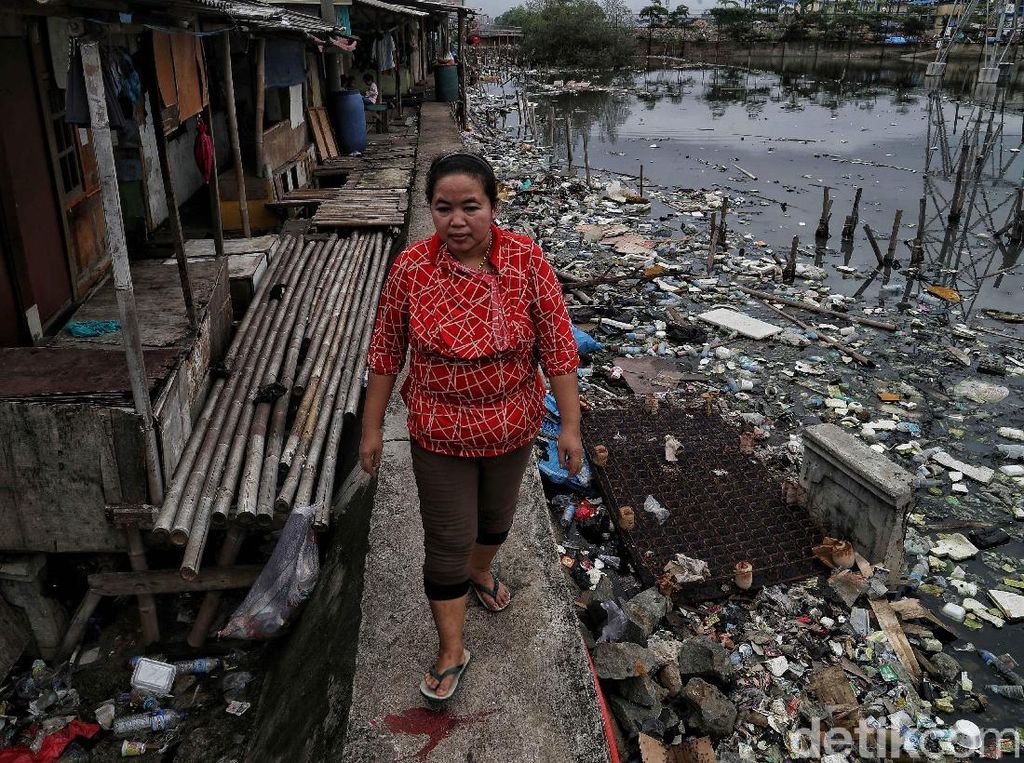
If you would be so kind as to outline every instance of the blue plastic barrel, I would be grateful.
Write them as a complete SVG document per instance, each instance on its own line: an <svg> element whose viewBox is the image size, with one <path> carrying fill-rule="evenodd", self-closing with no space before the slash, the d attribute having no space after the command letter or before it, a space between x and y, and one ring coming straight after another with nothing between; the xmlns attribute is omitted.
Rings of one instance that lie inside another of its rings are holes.
<svg viewBox="0 0 1024 763"><path fill-rule="evenodd" d="M345 90L331 95L330 104L330 114L341 153L348 154L365 151L367 143L364 103L362 96L358 90Z"/></svg>
<svg viewBox="0 0 1024 763"><path fill-rule="evenodd" d="M436 101L441 102L457 102L459 95L459 88L457 66L456 64L444 64L435 66L434 70Z"/></svg>

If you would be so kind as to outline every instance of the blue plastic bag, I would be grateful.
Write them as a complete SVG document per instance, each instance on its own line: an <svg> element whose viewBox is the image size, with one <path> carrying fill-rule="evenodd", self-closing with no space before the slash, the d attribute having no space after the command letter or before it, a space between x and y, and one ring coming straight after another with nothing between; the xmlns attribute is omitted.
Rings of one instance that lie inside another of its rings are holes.
<svg viewBox="0 0 1024 763"><path fill-rule="evenodd" d="M603 346L584 331L573 325L572 328L574 338L578 346L578 350L581 355L587 355L602 350Z"/></svg>
<svg viewBox="0 0 1024 763"><path fill-rule="evenodd" d="M96 337L115 332L121 330L121 323L117 320L85 320L81 321L71 320L64 326L65 330L73 336L82 338L85 337Z"/></svg>
<svg viewBox="0 0 1024 763"><path fill-rule="evenodd" d="M552 440L547 443L546 457L539 463L539 469L542 475L552 483L569 489L578 492L586 491L589 487L591 482L591 469L585 453L580 471L573 477L569 477L568 471L559 464L558 444L556 440Z"/></svg>

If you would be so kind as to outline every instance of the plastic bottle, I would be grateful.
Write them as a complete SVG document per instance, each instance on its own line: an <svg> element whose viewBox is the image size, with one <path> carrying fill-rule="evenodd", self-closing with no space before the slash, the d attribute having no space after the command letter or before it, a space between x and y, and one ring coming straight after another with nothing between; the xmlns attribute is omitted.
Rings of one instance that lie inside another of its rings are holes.
<svg viewBox="0 0 1024 763"><path fill-rule="evenodd" d="M154 712L127 716L115 719L112 725L113 732L118 735L124 735L146 730L162 731L174 728L187 717L186 713L173 710L159 710Z"/></svg>
<svg viewBox="0 0 1024 763"><path fill-rule="evenodd" d="M984 661L988 665L1018 686L1024 687L1024 678L1011 669L1008 665L1000 660L993 654L985 650L978 650L978 654Z"/></svg>
<svg viewBox="0 0 1024 763"><path fill-rule="evenodd" d="M1000 696L1018 701L1024 702L1024 687L1017 685L995 685L993 684L986 687L989 692L996 694Z"/></svg>
<svg viewBox="0 0 1024 763"><path fill-rule="evenodd" d="M941 486L943 484L942 480L925 478L917 477L919 478L915 478L914 485L916 489Z"/></svg>
<svg viewBox="0 0 1024 763"><path fill-rule="evenodd" d="M561 518L560 523L563 529L567 529L571 524L576 510L576 506L574 503L570 503L565 509Z"/></svg>
<svg viewBox="0 0 1024 763"><path fill-rule="evenodd" d="M212 673L219 670L223 670L225 666L223 660L219 658L200 658L192 660L173 663L176 669L176 674L179 675Z"/></svg>
<svg viewBox="0 0 1024 763"><path fill-rule="evenodd" d="M913 567L909 576L916 584L920 584L929 574L930 570L927 560L922 557Z"/></svg>

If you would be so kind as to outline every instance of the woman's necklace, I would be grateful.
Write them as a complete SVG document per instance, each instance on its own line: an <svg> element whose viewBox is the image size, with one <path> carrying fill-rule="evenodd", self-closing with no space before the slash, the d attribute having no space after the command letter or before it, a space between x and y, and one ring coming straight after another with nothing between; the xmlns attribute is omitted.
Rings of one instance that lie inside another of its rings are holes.
<svg viewBox="0 0 1024 763"><path fill-rule="evenodd" d="M478 263L477 268L482 270L486 270L489 263L489 255L492 245L493 231L489 230L487 241L482 261Z"/></svg>

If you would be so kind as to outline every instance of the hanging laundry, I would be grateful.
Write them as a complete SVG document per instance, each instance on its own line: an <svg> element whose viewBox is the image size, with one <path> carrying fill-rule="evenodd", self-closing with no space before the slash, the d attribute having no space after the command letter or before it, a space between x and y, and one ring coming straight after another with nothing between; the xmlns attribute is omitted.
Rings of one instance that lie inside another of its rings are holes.
<svg viewBox="0 0 1024 763"><path fill-rule="evenodd" d="M208 128L201 114L197 119L197 133L194 145L194 155L196 164L205 183L209 184L214 168L214 146Z"/></svg>
<svg viewBox="0 0 1024 763"><path fill-rule="evenodd" d="M85 127L89 127L91 123L88 101L80 50L76 48L70 59L70 69L68 73L68 86L65 92L65 120L68 124ZM131 127L132 123L125 115L116 95L121 89L121 75L114 76L113 69L117 66L111 62L111 58L105 51L101 51L101 60L106 103L110 128L119 131L124 131Z"/></svg>
<svg viewBox="0 0 1024 763"><path fill-rule="evenodd" d="M266 87L288 87L305 82L306 76L304 64L305 46L303 41L299 40L272 39L267 39L264 66Z"/></svg>

